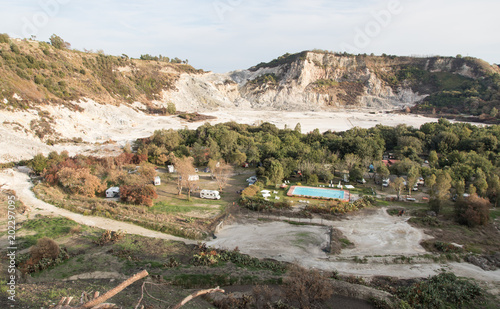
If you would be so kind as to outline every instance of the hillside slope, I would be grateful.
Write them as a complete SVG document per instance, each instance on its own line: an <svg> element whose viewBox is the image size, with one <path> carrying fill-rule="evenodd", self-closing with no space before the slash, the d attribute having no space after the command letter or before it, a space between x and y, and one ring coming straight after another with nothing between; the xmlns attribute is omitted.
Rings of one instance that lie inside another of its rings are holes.
<svg viewBox="0 0 500 309"><path fill-rule="evenodd" d="M124 55L120 57L56 48L45 42L11 39L4 36L0 38L0 103L0 109L24 109L46 104L62 104L79 109L73 104L82 99L90 99L100 103L112 105L142 103L150 113L157 107L165 107L168 102L173 102L179 110L194 111L205 111L220 108L245 108L291 110L311 110L352 107L391 109L425 103L420 110L445 107L456 113L464 112L477 115L488 113L499 104L500 68L474 58L460 58L442 57L420 58L339 54L320 51L307 51L295 54L286 54L268 63L262 63L249 69L220 74L195 69L187 64L158 61L131 59Z"/></svg>
<svg viewBox="0 0 500 309"><path fill-rule="evenodd" d="M166 117L168 104L173 102L178 110L206 112L224 118L222 111L238 116L235 121L250 123L252 119L242 119L243 112L278 111L293 111L301 113L305 111L340 111L345 109L398 110L411 107L413 112L442 116L448 114L467 114L476 116L472 120L493 123L500 122L500 68L477 59L442 57L420 58L339 54L321 51L307 51L295 54L287 54L267 63L261 63L251 68L220 74L198 70L176 58L173 64L165 57L144 57L151 60L131 59L125 55L111 56L98 53L76 51L42 42L14 39L0 33L0 149L0 163L33 157L37 153L74 148L76 154L83 149L92 150L105 143L111 148L114 142L123 143L137 137L146 136L157 128L186 126L179 118ZM273 122L269 117L251 114L258 119Z"/></svg>

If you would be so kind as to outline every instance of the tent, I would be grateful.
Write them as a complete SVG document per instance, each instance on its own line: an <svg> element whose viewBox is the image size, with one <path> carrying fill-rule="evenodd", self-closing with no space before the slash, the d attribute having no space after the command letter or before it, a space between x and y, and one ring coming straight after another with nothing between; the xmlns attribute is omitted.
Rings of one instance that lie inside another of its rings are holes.
<svg viewBox="0 0 500 309"><path fill-rule="evenodd" d="M272 191L266 190L262 190L261 193L264 194L268 194Z"/></svg>

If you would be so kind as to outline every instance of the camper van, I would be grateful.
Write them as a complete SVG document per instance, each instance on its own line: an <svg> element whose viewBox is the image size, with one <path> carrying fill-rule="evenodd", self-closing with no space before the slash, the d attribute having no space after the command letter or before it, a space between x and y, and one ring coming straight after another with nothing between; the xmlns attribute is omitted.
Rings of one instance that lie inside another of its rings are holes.
<svg viewBox="0 0 500 309"><path fill-rule="evenodd" d="M219 191L209 190L202 190L200 193L200 197L202 198L209 199L220 199Z"/></svg>

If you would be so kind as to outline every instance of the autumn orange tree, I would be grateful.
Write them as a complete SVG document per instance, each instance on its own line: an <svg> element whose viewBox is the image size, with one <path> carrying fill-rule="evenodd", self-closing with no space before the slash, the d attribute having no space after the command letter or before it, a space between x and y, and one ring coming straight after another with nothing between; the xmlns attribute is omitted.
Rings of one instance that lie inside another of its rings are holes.
<svg viewBox="0 0 500 309"><path fill-rule="evenodd" d="M75 194L79 194L90 197L94 197L98 193L102 193L106 188L99 178L91 174L90 168L81 168L75 169L68 167L64 167L57 172L57 177L62 187L66 189L71 193Z"/></svg>
<svg viewBox="0 0 500 309"><path fill-rule="evenodd" d="M187 188L188 194L187 198L190 199L190 195L193 190L198 186L199 178L194 176L196 175L195 169L193 163L194 159L191 157L184 157L182 158L176 158L172 161L174 161L174 166L177 171L178 175L177 183L178 195L181 195L183 188Z"/></svg>
<svg viewBox="0 0 500 309"><path fill-rule="evenodd" d="M478 194L474 194L467 198L461 198L456 202L455 207L455 214L458 222L465 225L472 227L480 225L486 225L489 221L489 209L491 205L488 199L482 198L477 195Z"/></svg>
<svg viewBox="0 0 500 309"><path fill-rule="evenodd" d="M151 207L153 204L153 199L158 197L156 190L153 185L125 185L120 187L120 194L121 200L129 203Z"/></svg>
<svg viewBox="0 0 500 309"><path fill-rule="evenodd" d="M221 160L222 161L219 161L215 168L214 173L215 178L220 191L222 191L225 186L227 185L229 178L231 175L233 171L233 167L225 162Z"/></svg>

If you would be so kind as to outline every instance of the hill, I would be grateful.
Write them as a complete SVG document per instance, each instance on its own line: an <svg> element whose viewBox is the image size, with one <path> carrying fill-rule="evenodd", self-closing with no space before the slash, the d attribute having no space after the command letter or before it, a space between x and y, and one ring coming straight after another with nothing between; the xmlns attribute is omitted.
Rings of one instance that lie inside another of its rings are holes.
<svg viewBox="0 0 500 309"><path fill-rule="evenodd" d="M180 109L190 111L205 111L220 108L240 108L298 110L352 108L397 109L415 106L413 112L483 115L484 120L497 121L500 93L500 68L471 57L433 57L425 58L342 54L316 50L284 55L267 63L261 63L249 69L220 74L197 70L185 63L173 63L166 57L145 55L138 59L130 59L126 54L119 57L67 49L64 43L60 44L14 39L0 35L0 93L1 109L22 109L47 104L61 104L78 109L78 101L88 99L104 104L112 105L142 103L144 110L155 113L157 108L165 108L168 102L173 102Z"/></svg>

